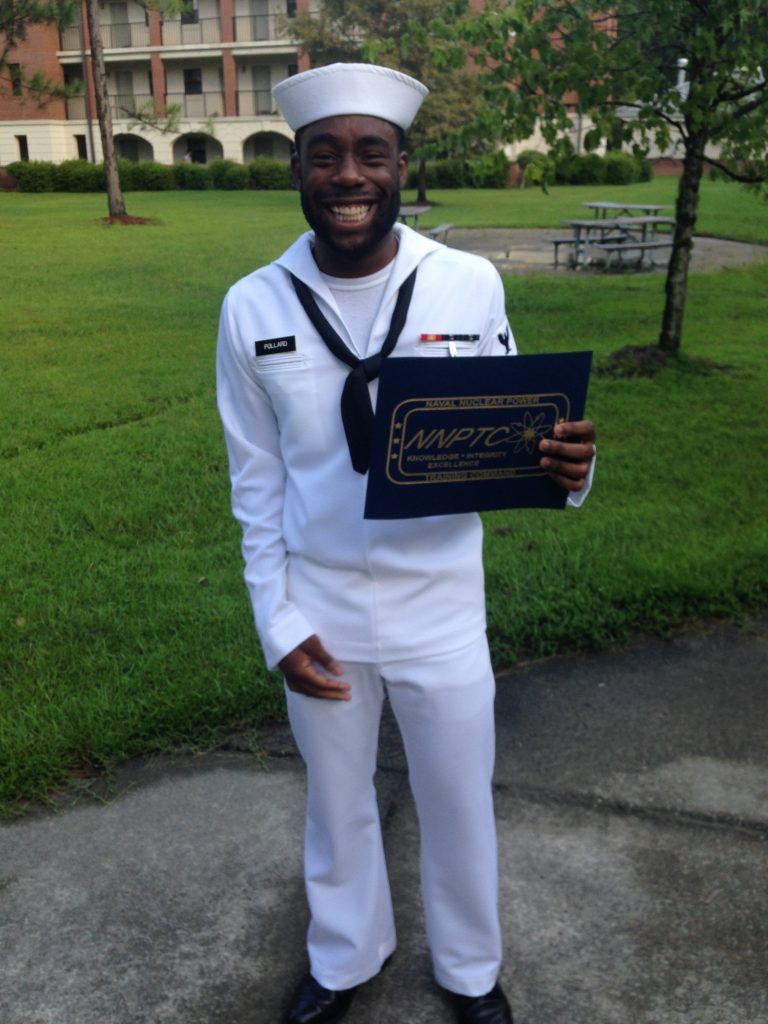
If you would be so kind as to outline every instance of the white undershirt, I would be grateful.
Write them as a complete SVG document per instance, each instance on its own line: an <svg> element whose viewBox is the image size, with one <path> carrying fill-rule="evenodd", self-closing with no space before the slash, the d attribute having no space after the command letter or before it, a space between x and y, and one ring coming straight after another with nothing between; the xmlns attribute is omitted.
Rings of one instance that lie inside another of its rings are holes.
<svg viewBox="0 0 768 1024"><path fill-rule="evenodd" d="M359 356L364 359L369 353L371 331L378 312L386 285L392 270L392 262L373 275L359 278L340 278L322 274L322 278L332 293Z"/></svg>

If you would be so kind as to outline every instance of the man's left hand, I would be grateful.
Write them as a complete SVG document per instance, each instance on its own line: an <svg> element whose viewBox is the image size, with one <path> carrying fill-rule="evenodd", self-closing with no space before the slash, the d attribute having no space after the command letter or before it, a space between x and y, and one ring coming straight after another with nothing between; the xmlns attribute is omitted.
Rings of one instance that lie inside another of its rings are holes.
<svg viewBox="0 0 768 1024"><path fill-rule="evenodd" d="M569 491L579 491L584 487L595 452L596 429L591 421L566 421L554 426L554 439L545 439L540 442L539 449L545 454L540 463L552 480Z"/></svg>

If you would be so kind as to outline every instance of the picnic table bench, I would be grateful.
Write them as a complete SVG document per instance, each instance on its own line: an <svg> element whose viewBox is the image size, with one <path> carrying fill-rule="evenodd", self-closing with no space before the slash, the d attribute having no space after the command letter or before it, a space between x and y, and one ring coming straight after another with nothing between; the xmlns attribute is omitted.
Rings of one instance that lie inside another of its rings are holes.
<svg viewBox="0 0 768 1024"><path fill-rule="evenodd" d="M629 264L630 260L626 258L631 253L639 252L637 262L638 266L643 266L645 262L645 254L648 253L650 266L655 266L654 251L672 248L674 243L671 239L647 241L643 242L628 239L614 242L595 242L593 247L607 254L606 266L611 266L615 260L617 266Z"/></svg>
<svg viewBox="0 0 768 1024"><path fill-rule="evenodd" d="M433 239L434 240L440 240L446 245L449 231L455 226L450 223L444 223L435 227L424 229L424 234Z"/></svg>
<svg viewBox="0 0 768 1024"><path fill-rule="evenodd" d="M560 246L568 246L569 248L575 246L576 239L574 234L567 236L554 237L545 239L546 242L554 245L554 267L558 269L559 263L559 250ZM569 264L573 261L574 255L572 252L568 259Z"/></svg>
<svg viewBox="0 0 768 1024"><path fill-rule="evenodd" d="M554 266L559 267L559 249L566 244L569 248L568 264L572 267L585 266L589 261L589 252L607 256L606 265L616 265L630 262L629 256L640 266L644 266L646 254L650 257L650 265L656 265L652 255L658 250L671 247L672 240L657 238L656 232L675 225L674 218L648 215L609 218L575 219L564 221L572 230L571 236L558 236L547 240L554 245Z"/></svg>

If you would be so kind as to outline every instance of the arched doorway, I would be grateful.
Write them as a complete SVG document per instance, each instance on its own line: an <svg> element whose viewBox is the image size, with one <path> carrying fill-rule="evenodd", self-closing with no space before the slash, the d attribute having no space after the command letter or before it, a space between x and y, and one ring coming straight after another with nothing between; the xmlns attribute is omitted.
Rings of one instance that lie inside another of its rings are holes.
<svg viewBox="0 0 768 1024"><path fill-rule="evenodd" d="M292 146L290 140L281 134L274 132L259 132L248 137L243 144L243 162L247 163L257 157L264 156L289 162L290 160Z"/></svg>
<svg viewBox="0 0 768 1024"><path fill-rule="evenodd" d="M176 139L173 145L173 163L187 162L205 164L223 157L223 149L220 143L213 137L204 133L188 133Z"/></svg>
<svg viewBox="0 0 768 1024"><path fill-rule="evenodd" d="M154 160L154 153L152 145L143 137L128 133L121 133L114 136L115 149L117 157L126 159L132 162L149 161Z"/></svg>

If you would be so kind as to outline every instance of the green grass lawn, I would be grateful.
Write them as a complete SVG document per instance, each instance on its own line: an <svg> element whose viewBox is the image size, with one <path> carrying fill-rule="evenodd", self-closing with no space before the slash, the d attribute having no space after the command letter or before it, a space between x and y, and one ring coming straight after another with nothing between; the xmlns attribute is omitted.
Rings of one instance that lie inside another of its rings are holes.
<svg viewBox="0 0 768 1024"><path fill-rule="evenodd" d="M79 763L109 764L132 754L182 744L204 746L234 727L248 727L282 712L282 687L263 668L241 572L238 529L230 517L226 458L215 406L213 363L218 307L228 284L279 253L303 226L295 193L130 193L128 212L154 219L149 227L106 227L104 196L0 194L0 228L4 242L0 360L0 546L0 808L41 797ZM768 574L767 448L764 420L768 265L692 277L685 326L685 353L729 365L726 371L707 374L686 361L652 379L620 380L594 376L588 410L599 426L599 469L593 495L581 512L499 512L486 515L490 636L498 666L526 656L619 642L635 629L667 629L701 616L738 615L765 604ZM621 345L655 343L663 299L663 276L573 276L506 279L510 317L522 352L593 349L598 364ZM590 197L612 198L609 189L565 188L542 192L440 192L432 219L470 226L554 226ZM707 182L702 195L701 230L768 243L768 206L736 187ZM672 201L675 182L660 180L618 191L627 200Z"/></svg>

